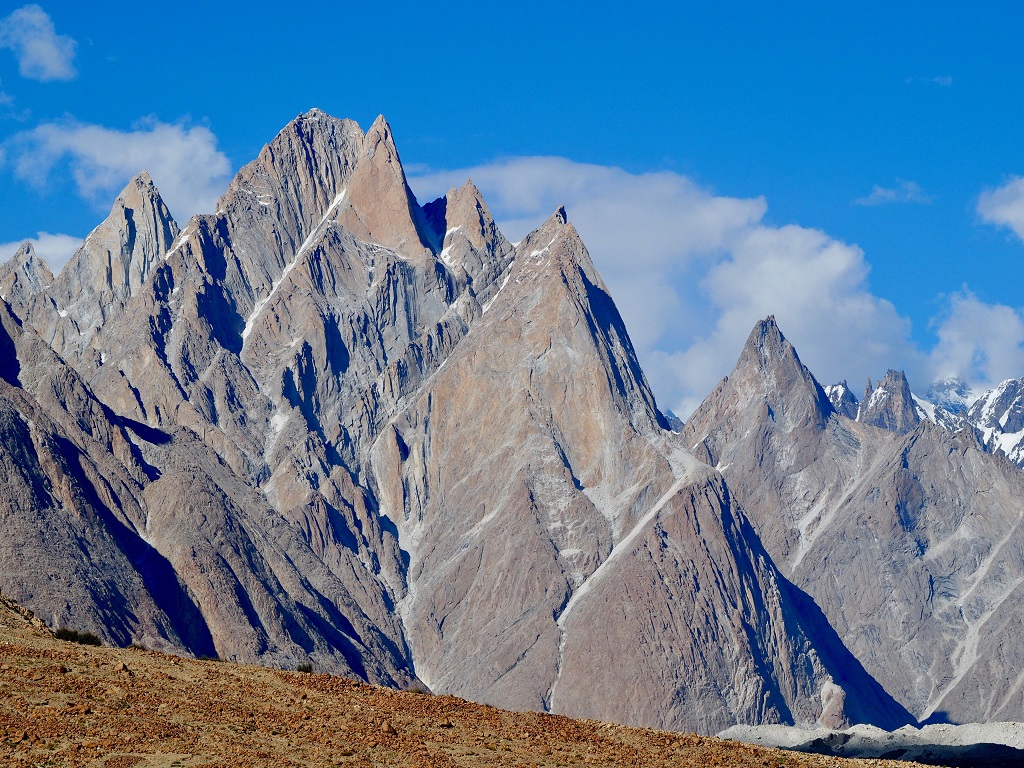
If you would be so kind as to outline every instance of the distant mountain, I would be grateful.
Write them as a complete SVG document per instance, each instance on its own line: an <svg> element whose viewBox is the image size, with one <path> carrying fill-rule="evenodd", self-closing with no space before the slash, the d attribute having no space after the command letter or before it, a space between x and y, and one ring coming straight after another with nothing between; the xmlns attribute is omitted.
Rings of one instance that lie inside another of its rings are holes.
<svg viewBox="0 0 1024 768"><path fill-rule="evenodd" d="M499 705L713 732L737 722L901 725L910 716L857 661L810 596L786 579L722 473L698 461L658 410L618 311L564 209L514 247L500 233L483 198L471 181L422 207L412 195L388 123L381 117L368 129L314 110L295 118L233 180L213 213L195 216L179 231L145 173L134 179L56 279L28 248L0 270L5 325L0 344L7 431L0 433L0 461L10 468L0 510L14 534L0 542L0 588L50 621L98 631L108 640L289 667L302 664L395 686L420 678L435 689ZM786 415L813 429L825 429L834 411L810 373L791 368L809 403ZM723 448L708 437L700 455Z"/></svg>
<svg viewBox="0 0 1024 768"><path fill-rule="evenodd" d="M1011 379L1003 382L997 387L981 396L968 410L966 416L967 420L981 431L983 443L994 453L1001 453L1019 467L1024 467L1024 379Z"/></svg>
<svg viewBox="0 0 1024 768"><path fill-rule="evenodd" d="M1017 466L1024 469L1024 379L1010 379L977 397L963 381L952 379L932 386L923 398L916 398L919 414L951 432L970 431L986 451L1004 456Z"/></svg>
<svg viewBox="0 0 1024 768"><path fill-rule="evenodd" d="M937 406L941 407L952 414L959 415L965 414L977 399L977 397L969 385L963 380L957 377L948 377L930 385L924 393L923 399Z"/></svg>
<svg viewBox="0 0 1024 768"><path fill-rule="evenodd" d="M835 385L827 386L824 389L834 410L838 413L851 419L857 420L859 411L859 402L845 380Z"/></svg>
<svg viewBox="0 0 1024 768"><path fill-rule="evenodd" d="M1024 719L1024 690L1018 670L1024 667L1024 647L1019 643L1024 607L1024 473L989 453L970 429L952 433L919 416L903 374L890 371L877 387L869 386L855 421L832 404L849 401L838 388L829 399L770 317L755 326L735 368L692 415L682 433L691 449L720 470L781 572L814 598L847 646L879 682L917 717L968 721ZM1013 409L1009 388L989 411L997 421Z"/></svg>

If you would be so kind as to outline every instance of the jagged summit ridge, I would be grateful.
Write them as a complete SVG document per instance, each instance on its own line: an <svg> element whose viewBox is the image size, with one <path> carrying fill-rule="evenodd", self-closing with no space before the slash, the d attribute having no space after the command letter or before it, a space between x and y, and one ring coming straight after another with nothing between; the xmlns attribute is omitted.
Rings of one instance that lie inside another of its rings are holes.
<svg viewBox="0 0 1024 768"><path fill-rule="evenodd" d="M755 355L744 358L683 428L684 434L716 436L707 460L715 460L771 556L791 580L809 592L857 658L915 717L926 718L939 711L958 720L1020 719L1024 702L1015 666L1023 661L1013 637L1024 597L1020 564L1006 553L1019 549L1024 533L1019 512L1024 502L1024 474L987 454L970 428L950 432L922 418L902 372L890 371L877 387L870 386L856 421L837 408L823 428L776 419L775 406L738 408L735 403L760 402L778 379L776 368L748 364ZM849 387L830 388L834 403L842 403ZM752 336L760 340L764 325L757 325Z"/></svg>
<svg viewBox="0 0 1024 768"><path fill-rule="evenodd" d="M131 180L117 196L106 219L90 233L55 279L45 267L26 265L19 270L26 276L39 275L31 280L35 290L28 294L11 294L12 306L63 357L70 360L81 359L96 332L110 319L120 314L126 304L146 283L153 270L178 234L178 227L148 173L143 170ZM17 264L17 256L8 265Z"/></svg>
<svg viewBox="0 0 1024 768"><path fill-rule="evenodd" d="M13 420L35 412L31 396L57 423L75 402L97 403L96 431L118 433L111 473L136 472L109 494L91 474L88 515L133 553L112 572L140 593L112 603L120 638L157 637L167 647L279 664L313 659L324 669L397 684L419 676L437 689L499 703L710 731L744 719L836 724L850 720L901 721L909 716L855 663L804 593L786 582L719 471L696 461L683 437L667 430L616 305L563 207L514 247L501 235L479 190L469 182L422 208L410 193L389 125L380 118L368 130L313 109L292 121L234 178L214 213L195 216L168 243L118 313L105 316L84 350L33 368L25 354L8 390ZM754 396L722 410L822 432L835 420L828 399L769 317L742 357L744 372L731 383L770 381ZM142 565L156 558L202 632L192 637L176 624ZM56 380L78 380L74 397L39 399L56 372ZM707 429L702 450L721 466L728 449ZM93 573L85 555L68 546L57 554L83 573ZM51 504L53 519L74 530L66 505ZM128 607L148 595L154 607L133 618ZM99 615L99 601L87 595L74 598ZM45 458L45 439L31 449Z"/></svg>
<svg viewBox="0 0 1024 768"><path fill-rule="evenodd" d="M901 371L889 370L884 378L874 388L869 379L860 402L860 407L857 418L860 422L901 434L912 431L921 421L905 373Z"/></svg>
<svg viewBox="0 0 1024 768"><path fill-rule="evenodd" d="M39 294L54 280L47 264L37 255L31 241L25 241L9 260L0 266L0 298L16 307L25 307L35 295Z"/></svg>

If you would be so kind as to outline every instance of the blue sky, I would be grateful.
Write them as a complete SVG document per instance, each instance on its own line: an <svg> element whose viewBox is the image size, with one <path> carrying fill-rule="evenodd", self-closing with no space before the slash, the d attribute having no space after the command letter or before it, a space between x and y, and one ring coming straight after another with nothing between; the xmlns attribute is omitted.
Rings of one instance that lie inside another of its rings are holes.
<svg viewBox="0 0 1024 768"><path fill-rule="evenodd" d="M980 387L1024 372L1021 262L1024 244L1024 144L1021 140L1024 58L1019 54L1024 15L1015 4L876 3L840 8L824 3L721 3L663 8L585 3L539 4L305 4L291 8L263 2L162 4L42 2L39 6L5 5L0 16L0 249L35 236L53 261L101 220L118 189L142 166L150 171L179 221L210 207L233 173L295 115L314 106L367 126L379 112L387 116L421 202L472 174L512 240L565 202L621 308L662 406L687 412L732 365L752 322L771 311L823 383L848 378L856 391L891 368L906 368L917 391L939 376L958 374Z"/></svg>

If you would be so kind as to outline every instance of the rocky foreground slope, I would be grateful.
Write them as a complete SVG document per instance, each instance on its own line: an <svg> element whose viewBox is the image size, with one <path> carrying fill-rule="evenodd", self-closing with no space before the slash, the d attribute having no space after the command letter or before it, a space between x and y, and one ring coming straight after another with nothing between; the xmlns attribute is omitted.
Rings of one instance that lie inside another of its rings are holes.
<svg viewBox="0 0 1024 768"><path fill-rule="evenodd" d="M722 765L759 768L765 765L906 767L892 761L843 761L819 756L804 756L703 737L628 727L542 714L509 712L451 697L399 692L342 678L207 661L189 660L141 650L96 648L58 641L37 621L37 626L14 604L0 596L0 762L13 768L41 765L163 768L195 766L274 767L285 765L351 766L546 766L699 766Z"/></svg>

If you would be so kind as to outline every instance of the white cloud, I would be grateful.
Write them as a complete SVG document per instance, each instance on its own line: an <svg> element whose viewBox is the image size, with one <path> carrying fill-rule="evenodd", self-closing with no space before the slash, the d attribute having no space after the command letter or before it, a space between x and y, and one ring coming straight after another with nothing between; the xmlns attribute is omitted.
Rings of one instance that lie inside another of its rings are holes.
<svg viewBox="0 0 1024 768"><path fill-rule="evenodd" d="M966 288L951 296L945 312L935 322L939 341L930 356L932 379L955 375L967 380L977 392L981 392L1008 378L1024 376L1024 311L1004 305L984 303Z"/></svg>
<svg viewBox="0 0 1024 768"><path fill-rule="evenodd" d="M941 76L923 77L910 77L905 80L906 84L924 83L944 87L951 87L955 81L951 75L939 75Z"/></svg>
<svg viewBox="0 0 1024 768"><path fill-rule="evenodd" d="M135 175L143 169L148 170L174 216L182 222L196 212L213 212L217 198L226 187L231 168L228 158L218 150L216 137L207 127L187 125L183 122L171 124L147 118L128 131L75 122L48 123L15 135L6 142L6 158L17 176L34 185L43 186L55 165L66 159L79 193L102 209L109 205L112 197Z"/></svg>
<svg viewBox="0 0 1024 768"><path fill-rule="evenodd" d="M733 364L755 321L774 313L783 332L795 344L804 362L825 385L845 378L854 383L892 367L916 368L918 355L909 340L910 324L889 302L871 294L867 281L869 267L860 248L837 241L820 231L792 225L780 228L760 225L741 235L729 255L713 264L702 281L717 323L709 336L694 340L688 347L668 356L666 362L686 385L687 397L679 406L685 413L695 408L720 377Z"/></svg>
<svg viewBox="0 0 1024 768"><path fill-rule="evenodd" d="M855 200L855 204L865 206L874 206L895 203L930 203L934 200L925 193L917 182L897 179L897 185L891 189L877 185L873 186L871 193L866 197Z"/></svg>
<svg viewBox="0 0 1024 768"><path fill-rule="evenodd" d="M17 9L8 16L0 20L0 48L12 49L18 61L20 74L24 77L41 81L72 80L77 74L73 63L77 42L66 35L57 35L53 22L47 13L39 5L31 4Z"/></svg>
<svg viewBox="0 0 1024 768"><path fill-rule="evenodd" d="M28 239L32 244L36 254L46 262L52 273L56 276L82 243L82 238L64 234L53 234L45 232L38 232L36 237ZM0 263L7 261L20 247L25 242L23 240L0 244Z"/></svg>
<svg viewBox="0 0 1024 768"><path fill-rule="evenodd" d="M1019 238L1024 239L1024 177L1011 177L1009 181L996 189L983 192L979 197L977 205L977 212L985 222L1010 228Z"/></svg>
<svg viewBox="0 0 1024 768"><path fill-rule="evenodd" d="M545 219L558 204L564 203L605 279L622 314L661 406L686 416L722 377L731 370L753 325L769 314L775 314L782 329L797 347L805 363L827 384L845 377L855 382L894 366L919 366L920 356L909 343L909 323L891 304L873 295L867 283L869 268L860 249L837 241L818 231L797 226L775 227L763 223L767 208L764 198L742 199L718 196L673 172L631 174L621 169L576 163L564 158L510 158L481 166L412 177L412 187L436 195L471 176L486 197L504 232L515 240Z"/></svg>

